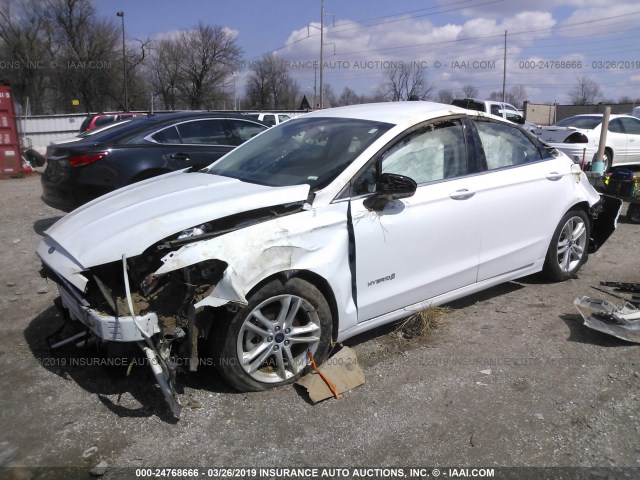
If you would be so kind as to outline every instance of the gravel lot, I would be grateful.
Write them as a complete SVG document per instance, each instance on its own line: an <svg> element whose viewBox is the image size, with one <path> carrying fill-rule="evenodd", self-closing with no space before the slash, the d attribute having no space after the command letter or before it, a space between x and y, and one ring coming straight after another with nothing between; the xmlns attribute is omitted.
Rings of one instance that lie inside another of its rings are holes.
<svg viewBox="0 0 640 480"><path fill-rule="evenodd" d="M359 466L486 467L514 466L553 467L640 467L640 347L585 328L571 301L583 295L616 300L591 288L601 280L640 282L640 226L622 222L603 250L592 256L577 278L561 284L548 284L535 276L508 283L454 303L437 328L426 338L403 340L391 326L348 342L356 351L367 382L339 399L311 405L294 386L261 393L240 394L230 391L211 368L180 377L184 409L181 421L173 422L146 366L135 368L129 377L92 363L92 357L79 352L51 355L44 340L62 323L52 303L57 295L55 285L42 279L34 251L44 230L64 214L41 203L39 176L25 178L0 181L1 247L0 319L5 327L0 342L0 459L0 478L61 478L60 471L49 467L77 467L76 478L89 478L88 471L103 459L109 466L104 478L120 478L117 467L281 467L304 466L351 467Z"/></svg>

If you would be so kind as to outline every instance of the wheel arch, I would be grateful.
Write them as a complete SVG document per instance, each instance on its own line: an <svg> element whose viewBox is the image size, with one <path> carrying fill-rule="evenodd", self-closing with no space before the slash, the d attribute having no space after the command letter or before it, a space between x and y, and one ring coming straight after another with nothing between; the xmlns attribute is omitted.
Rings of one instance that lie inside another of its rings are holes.
<svg viewBox="0 0 640 480"><path fill-rule="evenodd" d="M268 276L263 279L251 288L245 298L249 298L264 285L276 279L282 281L283 283L292 278L298 278L307 281L319 290L326 300L330 307L332 319L332 338L335 342L338 334L339 322L339 313L336 298L333 290L328 281L320 275L310 270L297 269L278 272Z"/></svg>

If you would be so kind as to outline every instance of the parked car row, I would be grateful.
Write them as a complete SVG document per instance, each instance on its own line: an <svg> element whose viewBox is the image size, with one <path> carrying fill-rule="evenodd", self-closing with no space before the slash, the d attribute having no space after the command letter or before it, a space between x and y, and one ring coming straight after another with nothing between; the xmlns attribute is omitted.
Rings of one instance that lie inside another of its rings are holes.
<svg viewBox="0 0 640 480"><path fill-rule="evenodd" d="M76 145L54 147L49 154L53 166L44 178L45 191L55 192L56 179L92 168L92 188L136 178L131 163L156 165L149 155L153 148L163 153L160 165L194 166L118 189L70 213L48 230L38 249L44 274L59 285L62 313L105 345L115 342L142 346L152 364L163 366L154 370L175 414L180 409L172 388L177 357L196 370L199 356L210 356L228 383L239 390L261 390L292 382L308 371L310 357L322 363L333 344L433 305L445 303L506 281L543 271L553 282L570 279L613 232L621 201L599 195L571 159L507 120L452 106L421 101L360 105L317 111L269 128L251 119L216 115L196 119L186 114L135 120ZM209 149L206 160L243 144L202 170L199 147ZM118 155L124 145L129 149L126 157Z"/></svg>
<svg viewBox="0 0 640 480"><path fill-rule="evenodd" d="M42 176L43 200L49 205L65 211L70 211L104 194L126 185L168 172L187 168L196 169L204 168L237 146L268 128L264 123L244 116L213 113L191 112L181 112L132 118L107 125L99 129L88 131L75 138L50 145L46 152L47 166Z"/></svg>

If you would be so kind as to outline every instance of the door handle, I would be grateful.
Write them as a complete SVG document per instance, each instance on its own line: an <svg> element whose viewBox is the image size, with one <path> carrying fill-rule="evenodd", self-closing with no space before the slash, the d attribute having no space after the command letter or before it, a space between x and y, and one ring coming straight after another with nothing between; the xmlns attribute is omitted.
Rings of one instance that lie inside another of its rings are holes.
<svg viewBox="0 0 640 480"><path fill-rule="evenodd" d="M454 199L455 200L465 200L470 198L474 196L475 194L476 193L467 189L460 189L449 194L450 198Z"/></svg>
<svg viewBox="0 0 640 480"><path fill-rule="evenodd" d="M562 179L563 177L563 175L557 172L549 172L551 173L547 174L546 178L551 181L557 181Z"/></svg>
<svg viewBox="0 0 640 480"><path fill-rule="evenodd" d="M175 153L170 156L170 158L183 161L189 160L189 155L186 153Z"/></svg>

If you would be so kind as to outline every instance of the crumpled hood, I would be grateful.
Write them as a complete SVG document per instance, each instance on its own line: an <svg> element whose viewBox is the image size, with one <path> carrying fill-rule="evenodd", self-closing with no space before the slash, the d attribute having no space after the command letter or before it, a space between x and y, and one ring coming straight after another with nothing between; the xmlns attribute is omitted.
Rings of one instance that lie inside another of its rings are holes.
<svg viewBox="0 0 640 480"><path fill-rule="evenodd" d="M271 187L248 183L235 179L203 173L188 173L181 171L153 178L118 190L97 199L71 212L44 233L54 240L81 266L86 268L118 260L125 254L129 257L138 255L151 245L182 230L213 220L235 214L260 208L307 200L310 186Z"/></svg>

